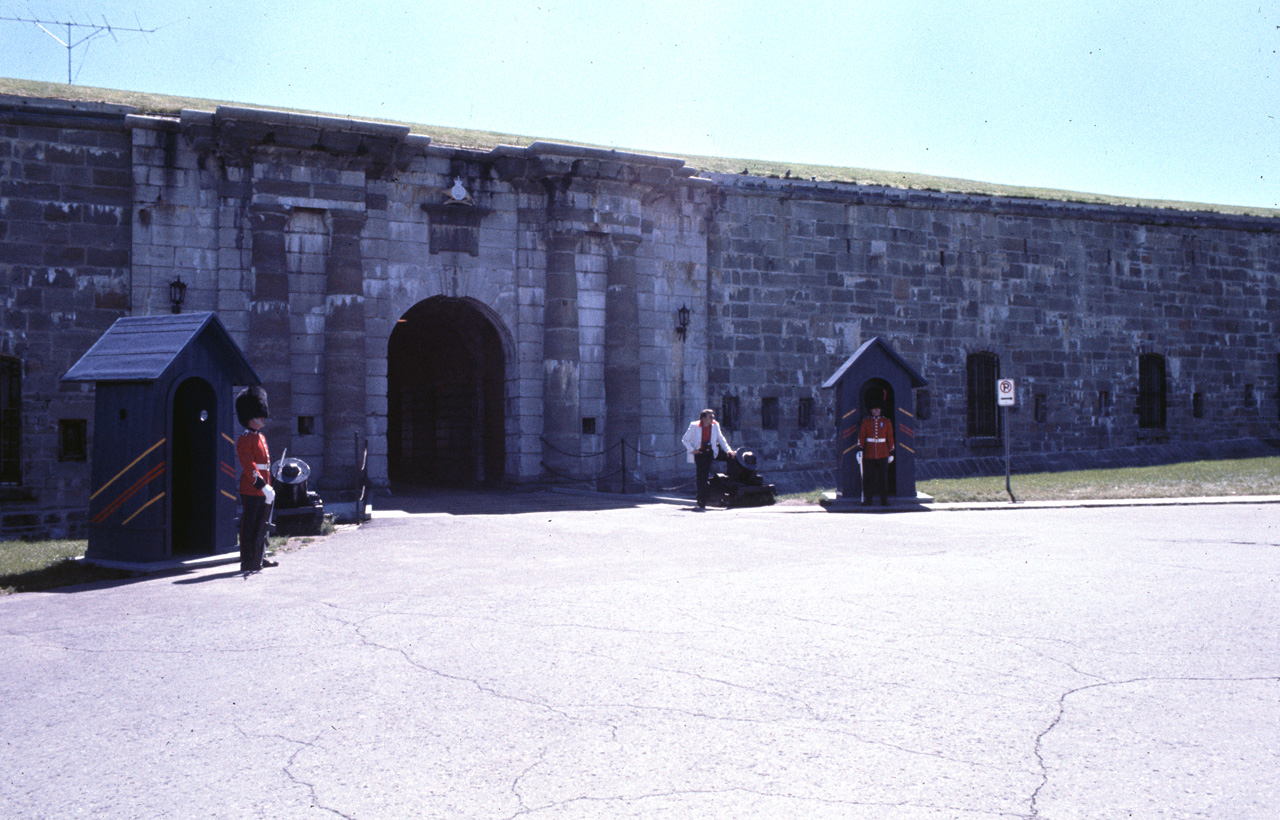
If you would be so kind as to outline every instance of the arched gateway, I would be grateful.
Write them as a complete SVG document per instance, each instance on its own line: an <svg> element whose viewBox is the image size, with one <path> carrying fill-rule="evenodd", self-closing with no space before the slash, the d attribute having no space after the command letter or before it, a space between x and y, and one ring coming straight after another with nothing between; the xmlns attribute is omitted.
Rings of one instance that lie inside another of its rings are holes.
<svg viewBox="0 0 1280 820"><path fill-rule="evenodd" d="M505 473L505 357L501 338L492 321L471 301L458 298L434 297L416 304L399 319L388 341L388 473L392 484L460 486L501 483Z"/></svg>

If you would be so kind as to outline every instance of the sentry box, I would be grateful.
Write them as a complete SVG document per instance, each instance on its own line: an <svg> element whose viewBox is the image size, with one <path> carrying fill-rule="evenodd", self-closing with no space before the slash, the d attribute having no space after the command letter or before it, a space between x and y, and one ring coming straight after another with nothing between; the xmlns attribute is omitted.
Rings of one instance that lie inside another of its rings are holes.
<svg viewBox="0 0 1280 820"><path fill-rule="evenodd" d="M64 376L62 382L91 382L96 384L87 560L139 563L162 562L237 550L236 508L238 504L233 400L236 387L260 384L259 377L213 312L119 318Z"/></svg>
<svg viewBox="0 0 1280 820"><path fill-rule="evenodd" d="M860 424L872 404L880 404L883 414L893 425L895 442L894 461L889 466L890 496L916 500L915 475L915 438L917 426L913 390L929 384L887 344L878 337L873 337L861 346L821 387L836 390L837 476L839 497L857 502L862 495L862 476L855 455Z"/></svg>

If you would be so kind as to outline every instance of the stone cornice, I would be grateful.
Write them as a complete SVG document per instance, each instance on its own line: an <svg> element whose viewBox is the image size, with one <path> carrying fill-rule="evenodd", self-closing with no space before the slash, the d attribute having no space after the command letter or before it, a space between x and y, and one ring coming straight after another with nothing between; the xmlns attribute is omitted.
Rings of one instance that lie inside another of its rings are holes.
<svg viewBox="0 0 1280 820"><path fill-rule="evenodd" d="M839 204L880 206L930 210L962 211L1036 218L1066 219L1152 225L1151 226L1220 229L1267 233L1280 232L1280 217L1252 216L1204 211L1039 199L897 188L833 182L777 179L727 174L710 173L706 176L722 194L736 194Z"/></svg>
<svg viewBox="0 0 1280 820"><path fill-rule="evenodd" d="M220 106L213 112L184 109L177 119L131 115L124 118L130 127L182 131L190 140L198 153L215 153L234 163L242 163L277 152L316 152L329 155L331 161L346 169L362 170L376 178L394 170L404 170L415 155L421 154L430 143L430 137L411 135L408 127L352 119L336 118L265 109Z"/></svg>

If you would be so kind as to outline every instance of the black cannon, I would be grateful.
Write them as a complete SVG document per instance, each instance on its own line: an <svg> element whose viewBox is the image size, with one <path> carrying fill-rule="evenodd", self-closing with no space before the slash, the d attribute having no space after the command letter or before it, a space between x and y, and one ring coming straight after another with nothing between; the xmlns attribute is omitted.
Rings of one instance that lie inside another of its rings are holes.
<svg viewBox="0 0 1280 820"><path fill-rule="evenodd" d="M297 458L285 458L272 466L272 485L276 492L274 508L274 518L276 533L280 535L319 535L324 521L324 509L323 502L316 493L307 490L310 473L309 465Z"/></svg>
<svg viewBox="0 0 1280 820"><path fill-rule="evenodd" d="M757 470L757 456L752 450L741 450L736 457L725 456L724 472L714 472L710 477L711 503L731 507L772 505L776 500L776 490L775 485L767 483Z"/></svg>

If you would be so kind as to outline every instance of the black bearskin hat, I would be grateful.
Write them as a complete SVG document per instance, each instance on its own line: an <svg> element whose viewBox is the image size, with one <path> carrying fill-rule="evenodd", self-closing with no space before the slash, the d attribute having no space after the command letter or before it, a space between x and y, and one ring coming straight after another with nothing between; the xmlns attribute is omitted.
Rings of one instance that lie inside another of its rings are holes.
<svg viewBox="0 0 1280 820"><path fill-rule="evenodd" d="M268 407L268 400L266 390L259 386L254 386L248 388L239 394L235 401L235 406L237 417L243 427L248 427L250 420L257 418L265 418L269 416Z"/></svg>

